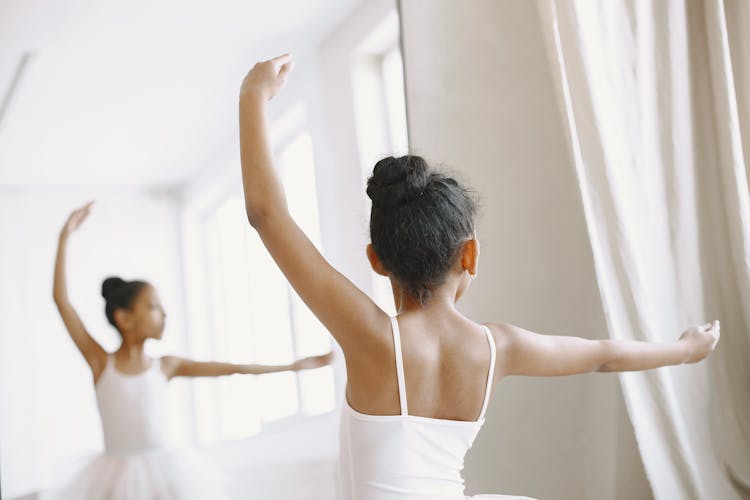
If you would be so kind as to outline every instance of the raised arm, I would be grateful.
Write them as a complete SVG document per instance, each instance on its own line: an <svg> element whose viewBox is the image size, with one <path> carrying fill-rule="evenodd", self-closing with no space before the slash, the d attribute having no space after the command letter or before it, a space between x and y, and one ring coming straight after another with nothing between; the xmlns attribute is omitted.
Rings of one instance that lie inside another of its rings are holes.
<svg viewBox="0 0 750 500"><path fill-rule="evenodd" d="M297 371L317 368L330 364L333 358L333 352L327 354L302 358L290 364L282 365L240 364L198 361L172 356L166 356L162 358L162 369L168 378L179 377L212 377L239 374L249 374L256 375L286 371Z"/></svg>
<svg viewBox="0 0 750 500"><path fill-rule="evenodd" d="M664 366L698 362L708 356L718 341L720 330L719 321L686 330L677 341L666 343L655 343L640 341L594 340L575 337L537 334L512 325L504 324L489 324L498 345L498 367L503 375L556 376L595 372L614 372L647 370Z"/></svg>
<svg viewBox="0 0 750 500"><path fill-rule="evenodd" d="M345 353L364 344L353 340L366 334L380 335L387 330L388 317L372 300L326 261L291 217L287 207L283 187L275 170L269 144L265 104L282 88L293 65L291 56L285 55L255 65L245 78L240 92L239 113L242 174L247 218L260 236L267 249L283 273L302 299L340 344Z"/></svg>
<svg viewBox="0 0 750 500"><path fill-rule="evenodd" d="M90 335L86 329L76 311L71 304L68 297L66 273L66 252L68 238L82 223L88 215L93 201L71 213L60 234L53 281L53 298L68 333L90 367L96 381L106 365L106 352Z"/></svg>

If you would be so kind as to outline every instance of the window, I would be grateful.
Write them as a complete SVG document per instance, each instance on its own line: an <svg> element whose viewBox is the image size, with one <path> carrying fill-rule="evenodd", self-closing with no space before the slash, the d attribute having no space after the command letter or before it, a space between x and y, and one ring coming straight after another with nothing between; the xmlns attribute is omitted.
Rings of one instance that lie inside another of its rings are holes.
<svg viewBox="0 0 750 500"><path fill-rule="evenodd" d="M284 364L301 357L328 352L332 348L329 334L295 293L268 253L257 234L247 226L242 192L232 192L205 213L201 224L205 248L207 319L208 331L201 333L202 352L192 354L206 358L239 363ZM198 381L196 397L198 439L203 445L223 440L244 438L258 433L270 423L320 414L333 410L335 403L333 371L330 366L310 371L273 373L259 376L237 376ZM312 141L302 122L291 128L287 127L274 155L285 186L288 204L293 217L315 245L320 247L320 238ZM298 107L291 111L294 123L305 117Z"/></svg>
<svg viewBox="0 0 750 500"><path fill-rule="evenodd" d="M286 190L287 201L291 214L301 228L319 250L321 245L315 177L312 140L308 132L304 131L296 134L289 143L278 156ZM293 331L300 333L293 336L296 357L301 357L328 352L331 348L331 340L328 332L289 285L287 284L291 318ZM314 415L331 411L335 404L333 372L331 366L311 371L298 372L296 376L299 387L300 406L303 414Z"/></svg>
<svg viewBox="0 0 750 500"><path fill-rule="evenodd" d="M358 142L363 178L369 177L376 162L383 157L391 155L400 156L408 153L408 141L402 56L399 46L399 23L397 13L394 11L364 39L362 43L355 49L352 66L352 77ZM372 299L384 310L390 314L396 314L389 280L372 272ZM369 213L369 200L365 195L365 202Z"/></svg>

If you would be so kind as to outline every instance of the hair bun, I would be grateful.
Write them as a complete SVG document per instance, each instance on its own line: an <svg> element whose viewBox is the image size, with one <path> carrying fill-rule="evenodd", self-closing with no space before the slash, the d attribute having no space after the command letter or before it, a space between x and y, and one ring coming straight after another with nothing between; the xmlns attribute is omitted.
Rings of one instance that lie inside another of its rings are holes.
<svg viewBox="0 0 750 500"><path fill-rule="evenodd" d="M422 157L414 155L407 155L397 158L390 156L382 159L375 164L372 176L368 179L366 192L376 207L387 208L395 207L409 202L423 195L428 186L431 174L430 167Z"/></svg>
<svg viewBox="0 0 750 500"><path fill-rule="evenodd" d="M116 293L118 289L127 284L128 283L119 277L108 277L103 281L102 286L101 294L106 300L110 300L111 296Z"/></svg>

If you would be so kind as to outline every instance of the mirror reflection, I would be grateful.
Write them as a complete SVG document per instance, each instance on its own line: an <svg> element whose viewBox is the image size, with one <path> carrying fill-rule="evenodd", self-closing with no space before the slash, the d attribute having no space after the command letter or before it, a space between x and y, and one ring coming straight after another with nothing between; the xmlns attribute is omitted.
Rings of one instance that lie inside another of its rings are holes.
<svg viewBox="0 0 750 500"><path fill-rule="evenodd" d="M346 217L336 199L341 175L330 161L344 152L355 167L346 183L361 181L372 157L406 152L405 110L397 9L395 2L322 1L309 4L245 5L116 6L69 4L52 12L42 3L3 5L2 110L0 124L3 214L17 214L1 223L11 245L3 245L3 288L16 297L2 306L2 495L6 498L334 498L339 412L346 377L341 352L277 267L256 233L248 226L240 174L237 135L237 91L250 66L280 47L299 58L294 78L268 115L270 146L285 187L290 212L312 243L335 261L357 263L360 283L392 309L389 289L364 267L358 246L335 241L366 226L366 194L355 193ZM361 127L356 149L339 148L327 115L344 110L343 121ZM348 218L340 231L337 214Z"/></svg>

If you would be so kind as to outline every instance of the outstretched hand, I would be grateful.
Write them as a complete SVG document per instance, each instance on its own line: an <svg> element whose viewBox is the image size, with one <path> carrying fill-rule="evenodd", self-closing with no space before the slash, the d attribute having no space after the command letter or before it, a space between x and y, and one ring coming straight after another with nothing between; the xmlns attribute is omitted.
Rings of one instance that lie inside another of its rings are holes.
<svg viewBox="0 0 750 500"><path fill-rule="evenodd" d="M317 368L331 364L334 356L332 351L328 353L323 355L306 357L298 360L293 363L293 370L298 371L296 370L312 369Z"/></svg>
<svg viewBox="0 0 750 500"><path fill-rule="evenodd" d="M684 362L689 363L694 363L705 359L715 348L720 336L720 324L718 320L698 326L693 326L681 334L679 341L684 342L687 347L688 353L688 359Z"/></svg>
<svg viewBox="0 0 750 500"><path fill-rule="evenodd" d="M94 201L92 200L83 206L73 211L69 216L62 230L62 235L67 236L79 228L88 216Z"/></svg>
<svg viewBox="0 0 750 500"><path fill-rule="evenodd" d="M256 63L243 80L240 91L240 98L247 96L256 96L265 100L269 100L276 96L281 89L285 85L288 75L292 70L294 66L294 62L291 54L285 54L269 60Z"/></svg>

